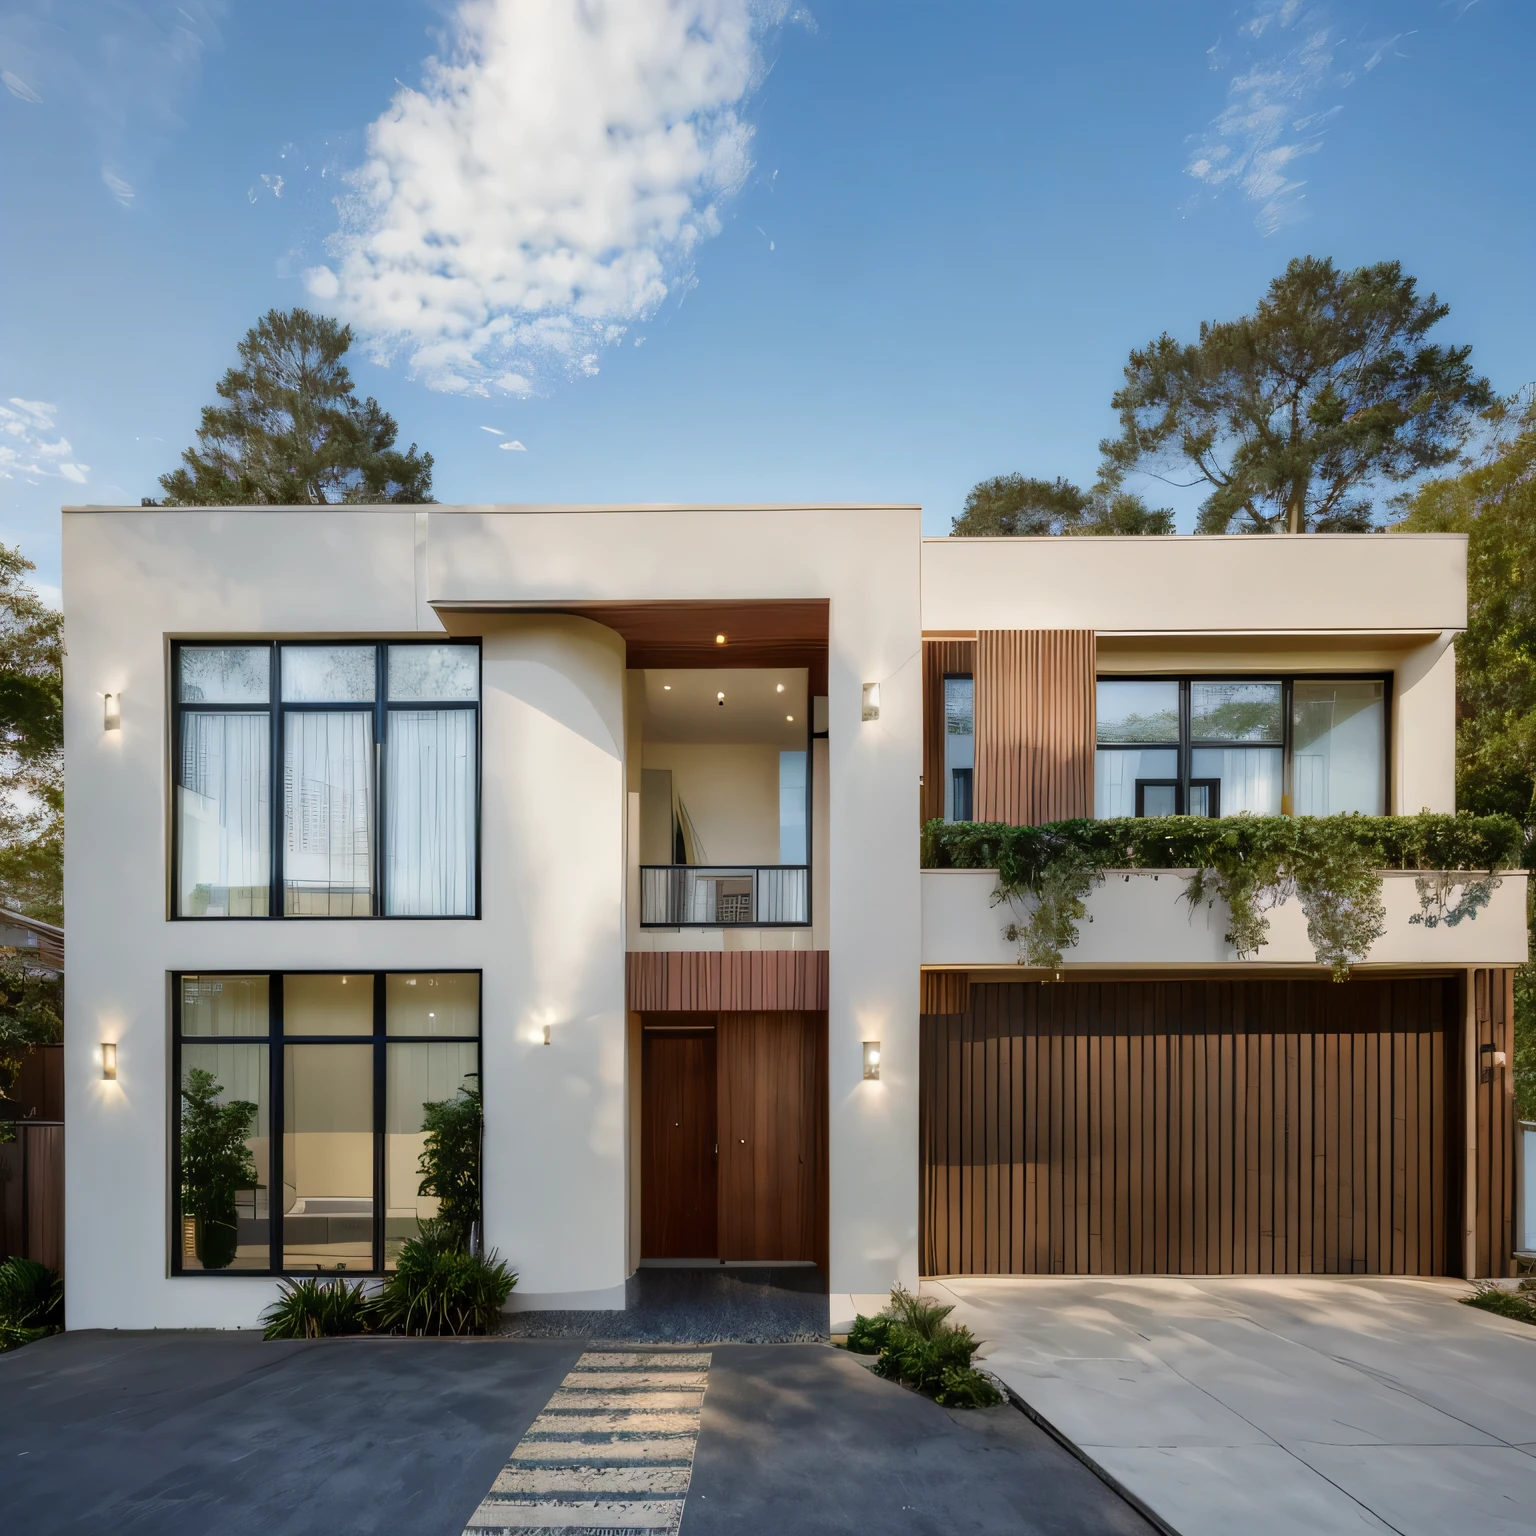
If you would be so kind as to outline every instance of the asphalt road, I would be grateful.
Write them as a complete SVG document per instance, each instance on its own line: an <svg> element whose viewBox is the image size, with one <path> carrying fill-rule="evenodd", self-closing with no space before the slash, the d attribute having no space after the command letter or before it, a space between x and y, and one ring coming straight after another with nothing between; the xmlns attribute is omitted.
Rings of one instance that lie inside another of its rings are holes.
<svg viewBox="0 0 1536 1536"><path fill-rule="evenodd" d="M76 1333L0 1356L0 1509L5 1529L37 1536L60 1532L316 1536L341 1532L457 1536L525 1431L582 1351L581 1341L339 1341L268 1344L251 1335ZM844 1353L815 1345L715 1346L682 1536L724 1533L1092 1533L1147 1532L1149 1527L1079 1463L1016 1410L948 1411L876 1378Z"/></svg>

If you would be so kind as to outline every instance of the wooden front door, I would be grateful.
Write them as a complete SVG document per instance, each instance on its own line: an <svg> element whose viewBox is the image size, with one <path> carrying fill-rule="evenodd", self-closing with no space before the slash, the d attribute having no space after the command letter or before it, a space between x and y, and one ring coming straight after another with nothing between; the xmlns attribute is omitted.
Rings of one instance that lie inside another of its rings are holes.
<svg viewBox="0 0 1536 1536"><path fill-rule="evenodd" d="M642 1214L641 1250L643 1258L715 1258L718 1252L716 1152L716 1036L714 1028L685 1029L645 1027L642 1034Z"/></svg>
<svg viewBox="0 0 1536 1536"><path fill-rule="evenodd" d="M721 1259L826 1262L827 1083L825 1014L819 1013L721 1013L718 1026L719 1138L719 1252Z"/></svg>

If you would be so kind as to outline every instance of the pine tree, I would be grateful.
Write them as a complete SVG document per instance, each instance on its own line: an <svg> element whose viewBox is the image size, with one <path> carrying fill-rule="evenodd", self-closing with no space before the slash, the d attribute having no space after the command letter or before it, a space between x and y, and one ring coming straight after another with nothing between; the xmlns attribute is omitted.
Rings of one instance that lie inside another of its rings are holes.
<svg viewBox="0 0 1536 1536"><path fill-rule="evenodd" d="M351 330L326 317L299 310L269 312L239 343L240 366L229 369L215 388L223 404L203 408L196 446L183 452L183 466L159 478L165 505L318 505L338 503L430 503L433 456L395 450L398 425L371 397L359 402L343 359L353 339Z"/></svg>

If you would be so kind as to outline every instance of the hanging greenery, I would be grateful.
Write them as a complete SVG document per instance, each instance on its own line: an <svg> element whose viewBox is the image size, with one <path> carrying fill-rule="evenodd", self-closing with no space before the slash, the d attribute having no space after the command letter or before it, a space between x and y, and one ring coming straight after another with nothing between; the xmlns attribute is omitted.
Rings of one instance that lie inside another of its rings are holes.
<svg viewBox="0 0 1536 1536"><path fill-rule="evenodd" d="M1409 869L1429 872L1418 883L1421 910L1411 920L1431 927L1475 918L1499 882L1498 870L1519 867L1522 831L1513 817L1423 814L1406 817L1183 817L1064 821L1035 827L929 821L922 834L923 867L997 869L996 905L1008 904L1016 916L1004 931L1019 947L1020 963L1053 969L1076 942L1088 895L1111 869L1189 870L1183 895L1192 907L1220 898L1231 915L1226 939L1244 959L1268 942L1268 911L1294 897L1301 902L1316 958L1342 981L1384 930L1380 870Z"/></svg>

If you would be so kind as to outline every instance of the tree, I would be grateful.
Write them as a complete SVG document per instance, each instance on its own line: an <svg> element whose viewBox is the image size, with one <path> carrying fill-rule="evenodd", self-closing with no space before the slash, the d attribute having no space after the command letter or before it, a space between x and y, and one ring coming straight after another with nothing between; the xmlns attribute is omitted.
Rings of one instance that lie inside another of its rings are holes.
<svg viewBox="0 0 1536 1536"><path fill-rule="evenodd" d="M1497 413L1496 428L1480 461L1459 475L1430 481L1406 502L1399 529L1412 532L1462 532L1468 534L1468 625L1457 641L1457 806L1480 813L1502 812L1515 816L1526 829L1526 865L1536 867L1536 391L1528 391L1524 399L1506 403ZM1517 974L1514 1067L1518 1111L1524 1119L1536 1118L1536 965L1528 964Z"/></svg>
<svg viewBox="0 0 1536 1536"><path fill-rule="evenodd" d="M467 1251L480 1217L482 1098L477 1075L471 1073L453 1099L422 1104L425 1138L418 1165L422 1176L417 1193L439 1198L437 1219L459 1248Z"/></svg>
<svg viewBox="0 0 1536 1536"><path fill-rule="evenodd" d="M359 402L343 358L353 339L351 330L326 317L297 309L269 312L239 343L240 366L228 370L215 388L224 403L203 408L197 446L182 453L183 467L161 477L165 505L318 505L334 503L430 503L433 456L395 450L398 425L371 397Z"/></svg>
<svg viewBox="0 0 1536 1536"><path fill-rule="evenodd" d="M1420 298L1414 279L1391 261L1340 272L1329 259L1293 259L1252 313L1230 322L1202 323L1198 342L1184 346L1166 333L1129 357L1123 386L1112 398L1122 431L1102 443L1105 483L1118 486L1129 472L1182 470L1194 477L1181 483L1211 487L1197 520L1199 533L1364 531L1374 527L1373 489L1382 481L1400 483L1454 462L1478 414L1492 404L1490 385L1470 368L1470 346L1442 347L1423 338L1449 311L1434 294Z"/></svg>
<svg viewBox="0 0 1536 1536"><path fill-rule="evenodd" d="M40 599L25 578L35 568L18 550L0 544L0 905L12 906L47 922L62 923L62 808L63 774L62 682L63 616Z"/></svg>
<svg viewBox="0 0 1536 1536"><path fill-rule="evenodd" d="M55 1043L62 1039L62 986L57 977L38 973L13 955L0 959L0 1099L9 1100L21 1069L34 1046ZM9 1122L0 1121L0 1142L10 1138Z"/></svg>
<svg viewBox="0 0 1536 1536"><path fill-rule="evenodd" d="M1031 536L1073 534L1161 534L1173 532L1173 513L1165 509L1151 510L1140 497L1132 493L1097 488L1090 494L1061 476L1053 481L1012 474L977 483L968 495L962 513L952 520L952 536Z"/></svg>

